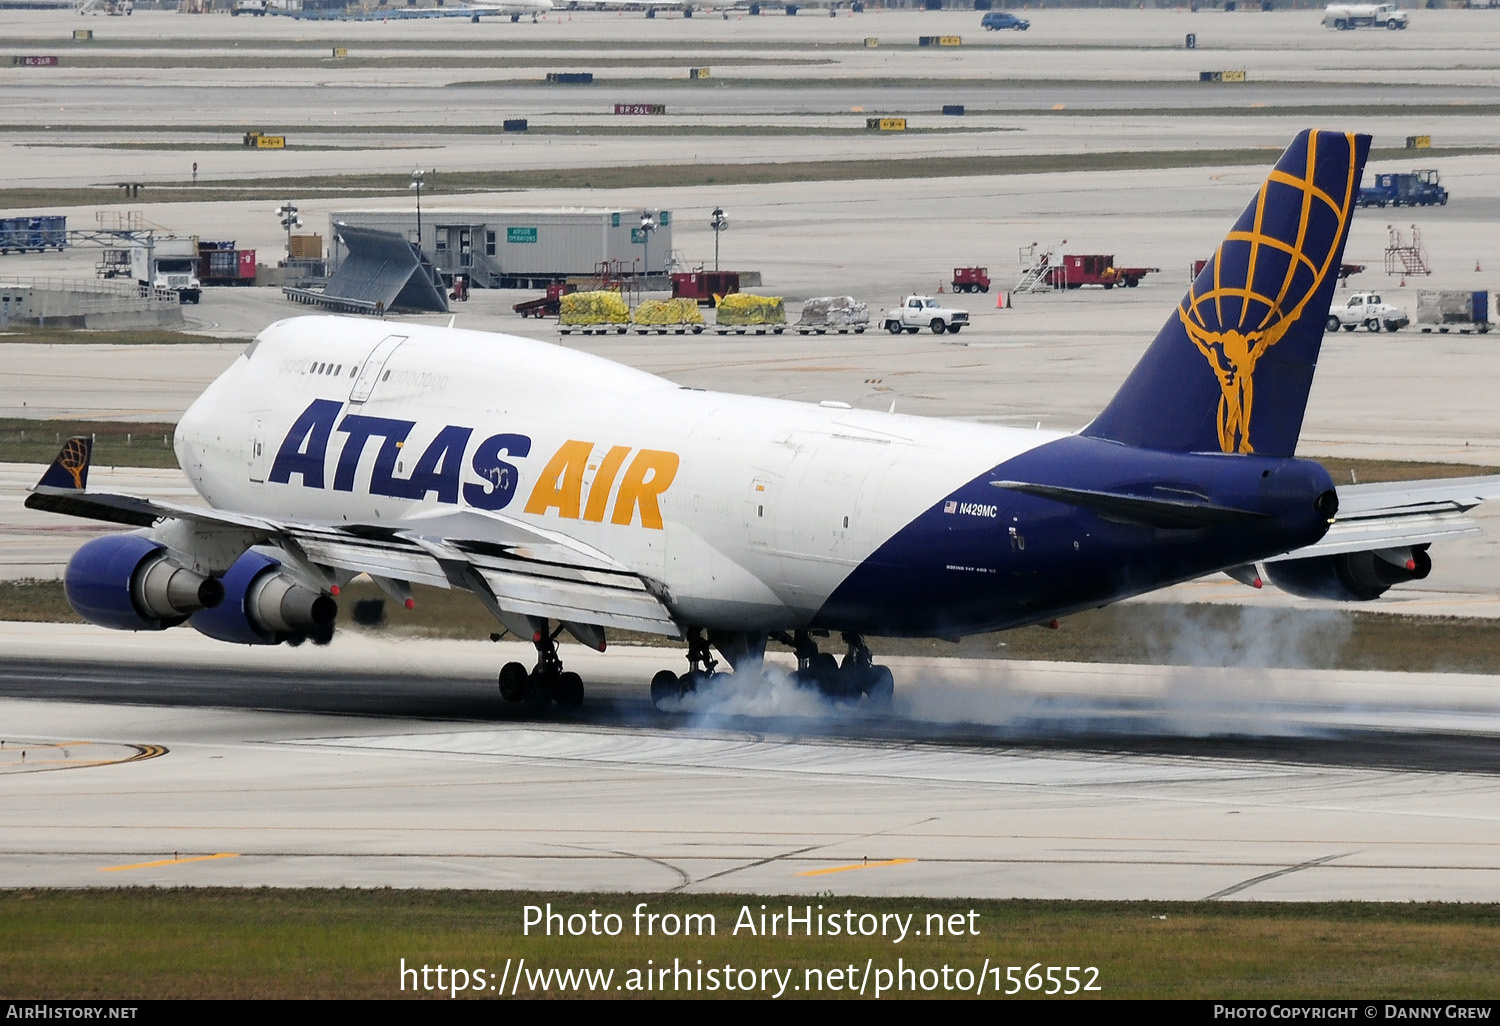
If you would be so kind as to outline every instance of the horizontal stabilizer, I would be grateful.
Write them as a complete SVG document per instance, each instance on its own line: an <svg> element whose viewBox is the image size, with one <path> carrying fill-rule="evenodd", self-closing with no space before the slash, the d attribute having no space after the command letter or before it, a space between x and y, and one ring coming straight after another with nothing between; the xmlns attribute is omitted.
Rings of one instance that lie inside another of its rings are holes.
<svg viewBox="0 0 1500 1026"><path fill-rule="evenodd" d="M1481 533L1480 527L1467 513L1486 500L1500 498L1500 476L1491 476L1353 485L1339 488L1340 510L1326 535L1316 544L1276 557L1266 562L1367 551L1376 551L1423 545Z"/></svg>
<svg viewBox="0 0 1500 1026"><path fill-rule="evenodd" d="M1166 498L1082 489L1015 481L991 481L995 487L1037 496L1091 510L1113 520L1159 528L1196 528L1266 519L1266 514L1256 511L1223 506L1204 501Z"/></svg>

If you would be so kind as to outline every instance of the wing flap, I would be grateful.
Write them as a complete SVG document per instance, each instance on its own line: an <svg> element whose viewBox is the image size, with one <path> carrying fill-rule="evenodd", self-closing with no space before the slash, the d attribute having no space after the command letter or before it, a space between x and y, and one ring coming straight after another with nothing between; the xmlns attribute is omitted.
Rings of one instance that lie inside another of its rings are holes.
<svg viewBox="0 0 1500 1026"><path fill-rule="evenodd" d="M648 590L640 578L634 578L634 587L622 579L619 585L607 586L513 573L481 570L480 575L492 590L498 603L505 609L531 615L672 636L680 636L680 630L660 600Z"/></svg>

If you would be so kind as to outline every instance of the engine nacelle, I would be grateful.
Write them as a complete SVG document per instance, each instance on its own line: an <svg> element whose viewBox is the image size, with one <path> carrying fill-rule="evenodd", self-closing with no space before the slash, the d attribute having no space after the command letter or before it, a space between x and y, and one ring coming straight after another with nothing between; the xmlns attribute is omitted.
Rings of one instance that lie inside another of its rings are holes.
<svg viewBox="0 0 1500 1026"><path fill-rule="evenodd" d="M194 613L188 623L202 633L217 640L240 644L278 644L284 641L296 643L309 639L326 643L337 614L337 604L332 597L303 585L287 574L273 557L253 549L244 553L222 578L226 599L217 607Z"/></svg>
<svg viewBox="0 0 1500 1026"><path fill-rule="evenodd" d="M1265 569L1269 580L1280 589L1305 598L1318 598L1342 601L1368 601L1377 598L1394 585L1426 578L1433 567L1426 547L1403 551L1404 561L1374 550L1267 563Z"/></svg>
<svg viewBox="0 0 1500 1026"><path fill-rule="evenodd" d="M142 535L129 534L103 537L89 541L74 554L65 570L65 594L74 611L94 625L125 630L161 630L184 622L192 613L218 605L224 598L224 589L218 580L185 568L172 560L166 547Z"/></svg>

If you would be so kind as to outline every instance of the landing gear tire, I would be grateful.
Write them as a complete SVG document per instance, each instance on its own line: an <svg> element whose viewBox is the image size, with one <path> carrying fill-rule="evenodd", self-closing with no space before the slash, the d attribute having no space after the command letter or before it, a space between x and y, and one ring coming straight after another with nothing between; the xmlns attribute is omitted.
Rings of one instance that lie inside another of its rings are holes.
<svg viewBox="0 0 1500 1026"><path fill-rule="evenodd" d="M499 673L498 684L500 695L505 701L513 703L520 702L525 696L527 681L529 673L523 664L516 662L511 662L504 665Z"/></svg>
<svg viewBox="0 0 1500 1026"><path fill-rule="evenodd" d="M803 687L815 688L826 696L836 697L842 694L842 675L836 659L831 653L818 653L811 656L805 669L798 671L798 681Z"/></svg>
<svg viewBox="0 0 1500 1026"><path fill-rule="evenodd" d="M894 682L893 675L889 668L883 665L872 665L863 691L867 702L876 708L885 709L890 707L894 691Z"/></svg>
<svg viewBox="0 0 1500 1026"><path fill-rule="evenodd" d="M569 671L563 673L558 679L554 687L554 695L559 708L568 709L575 709L582 706L584 698L584 687L580 674Z"/></svg>
<svg viewBox="0 0 1500 1026"><path fill-rule="evenodd" d="M660 710L664 702L679 697L681 691L681 687L678 675L669 670L662 670L654 675L650 684L650 693L653 704Z"/></svg>
<svg viewBox="0 0 1500 1026"><path fill-rule="evenodd" d="M554 698L554 681L550 676L533 672L527 678L524 699L527 710L533 713L540 713L546 710Z"/></svg>

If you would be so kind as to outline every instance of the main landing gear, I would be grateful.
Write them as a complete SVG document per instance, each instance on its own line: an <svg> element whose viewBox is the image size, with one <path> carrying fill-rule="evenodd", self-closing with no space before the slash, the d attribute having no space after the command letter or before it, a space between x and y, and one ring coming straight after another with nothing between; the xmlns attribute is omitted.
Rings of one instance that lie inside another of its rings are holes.
<svg viewBox="0 0 1500 1026"><path fill-rule="evenodd" d="M821 653L808 631L798 631L791 637L779 632L771 637L792 648L798 658L797 681L805 687L815 688L829 698L843 700L857 700L863 697L876 704L888 705L893 695L894 685L893 675L887 666L874 663L871 653L859 634L846 632L840 635L848 649L841 663L831 653Z"/></svg>
<svg viewBox="0 0 1500 1026"><path fill-rule="evenodd" d="M797 655L798 666L793 675L794 682L805 688L814 688L830 699L847 702L867 701L874 708L888 707L894 692L893 676L887 667L874 663L870 651L859 634L845 633L841 637L847 647L842 663L832 654L820 652L810 632L744 635L711 633L707 640L700 628L687 631L689 671L682 675L663 669L652 678L650 690L653 703L659 708L711 682L730 680L741 673L759 674L767 638L790 647ZM734 675L717 672L719 665L711 651L716 646L735 669Z"/></svg>
<svg viewBox="0 0 1500 1026"><path fill-rule="evenodd" d="M520 662L511 662L504 665L499 673L498 684L501 696L508 702L522 703L533 713L541 713L554 701L562 709L575 709L583 704L584 689L581 677L576 673L565 671L557 652L556 639L564 628L560 625L549 634L545 620L533 630L532 641L537 651L538 663L529 673Z"/></svg>
<svg viewBox="0 0 1500 1026"><path fill-rule="evenodd" d="M650 692L653 703L660 708L663 702L676 698L697 690L699 686L726 675L717 673L718 662L714 659L709 641L705 640L701 628L691 628L687 631L689 671L681 676L669 670L663 670L654 675L650 684Z"/></svg>

